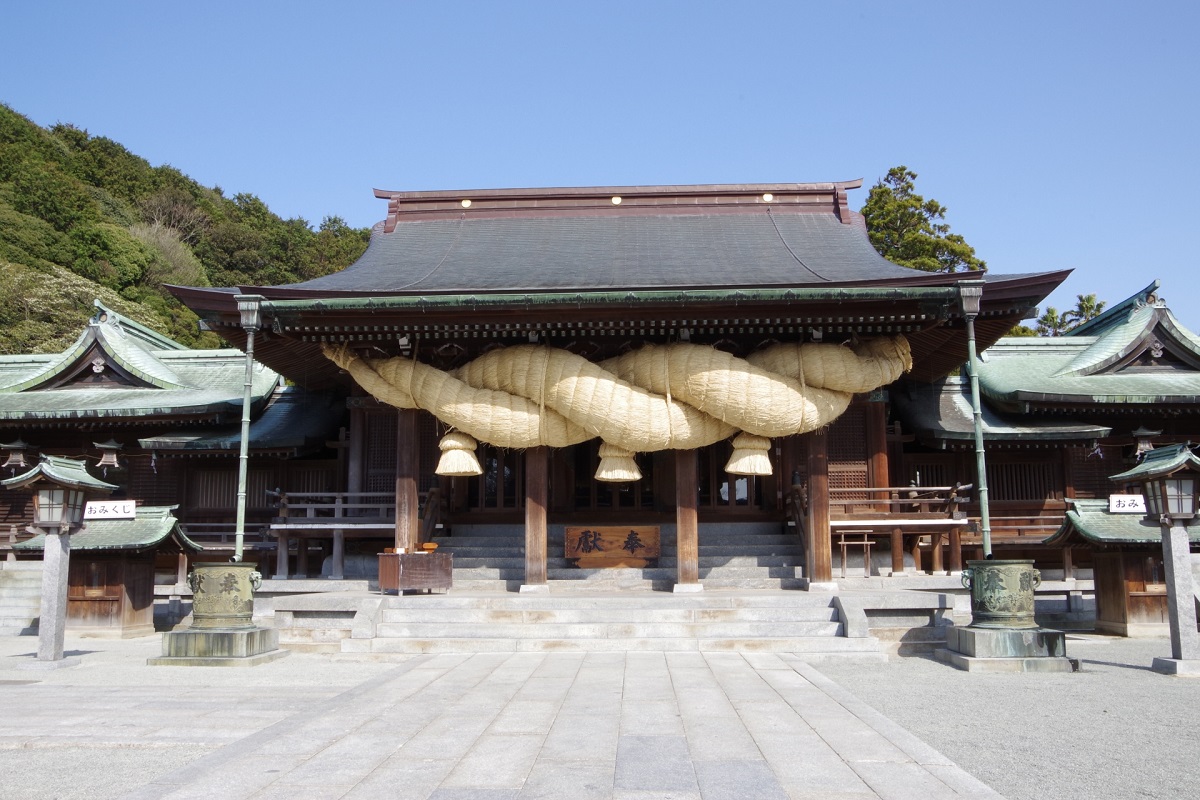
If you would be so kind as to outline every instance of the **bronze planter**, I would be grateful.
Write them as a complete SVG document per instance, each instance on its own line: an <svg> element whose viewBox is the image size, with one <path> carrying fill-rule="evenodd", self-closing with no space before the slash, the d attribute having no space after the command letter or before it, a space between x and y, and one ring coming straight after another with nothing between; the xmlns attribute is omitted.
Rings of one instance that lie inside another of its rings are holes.
<svg viewBox="0 0 1200 800"><path fill-rule="evenodd" d="M188 582L193 592L193 629L237 629L254 627L253 621L254 591L261 586L261 574L257 572L253 563L238 562L196 563L188 577Z"/></svg>
<svg viewBox="0 0 1200 800"><path fill-rule="evenodd" d="M1041 583L1040 572L1033 568L1033 560L980 560L968 561L962 576L962 586L971 590L972 610L972 628L1030 629L1039 627L1035 620L1035 590Z"/></svg>

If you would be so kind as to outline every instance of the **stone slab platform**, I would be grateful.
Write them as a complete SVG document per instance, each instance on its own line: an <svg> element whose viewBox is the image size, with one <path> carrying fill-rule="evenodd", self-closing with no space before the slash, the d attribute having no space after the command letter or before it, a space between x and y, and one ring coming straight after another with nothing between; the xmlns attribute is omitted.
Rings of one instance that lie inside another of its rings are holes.
<svg viewBox="0 0 1200 800"><path fill-rule="evenodd" d="M284 657L289 652L278 647L278 631L271 628L250 628L246 629L189 629L164 633L162 640L162 656L146 660L149 666L254 666Z"/></svg>
<svg viewBox="0 0 1200 800"><path fill-rule="evenodd" d="M975 672L1073 672L1079 670L1079 660L1066 658L1066 635L1060 631L1045 629L1008 629L964 628L955 627L947 630L946 648L933 651L937 660L963 670Z"/></svg>

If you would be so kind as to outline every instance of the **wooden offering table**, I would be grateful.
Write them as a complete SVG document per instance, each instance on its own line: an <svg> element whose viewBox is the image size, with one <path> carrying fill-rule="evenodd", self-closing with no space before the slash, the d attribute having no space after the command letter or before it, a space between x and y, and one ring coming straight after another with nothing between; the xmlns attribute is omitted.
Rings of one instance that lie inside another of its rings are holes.
<svg viewBox="0 0 1200 800"><path fill-rule="evenodd" d="M425 553L380 553L379 558L379 586L381 593L414 590L430 591L437 589L448 591L452 587L453 554Z"/></svg>

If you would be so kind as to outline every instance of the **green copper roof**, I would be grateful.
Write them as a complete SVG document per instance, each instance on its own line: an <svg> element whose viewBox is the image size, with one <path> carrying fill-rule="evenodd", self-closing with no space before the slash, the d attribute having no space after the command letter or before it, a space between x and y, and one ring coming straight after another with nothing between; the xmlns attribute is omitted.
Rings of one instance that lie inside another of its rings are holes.
<svg viewBox="0 0 1200 800"><path fill-rule="evenodd" d="M906 432L914 433L935 446L949 442L974 443L974 416L968 379L960 376L950 376L930 384L907 381L889 391L892 405ZM1023 417L1011 418L984 405L982 409L982 428L985 441L992 442L1062 441L1076 443L1104 438L1111 433L1111 428L1068 419L1032 420Z"/></svg>
<svg viewBox="0 0 1200 800"><path fill-rule="evenodd" d="M1183 327L1154 294L1145 291L1093 320L1089 330L1096 334L1044 338L1024 337L1005 337L983 354L979 374L981 391L987 397L1021 411L1031 410L1025 404L1047 403L1102 404L1200 404L1200 337Z"/></svg>
<svg viewBox="0 0 1200 800"><path fill-rule="evenodd" d="M1200 470L1200 459L1193 454L1188 444L1177 444L1156 448L1145 452L1140 463L1136 466L1124 472L1109 477L1113 482L1134 482L1162 476L1166 476L1190 466L1193 470Z"/></svg>
<svg viewBox="0 0 1200 800"><path fill-rule="evenodd" d="M86 469L86 463L80 460L50 455L42 455L40 462L30 470L22 474L0 482L0 486L10 489L20 489L43 480L71 488L106 494L116 490L118 486L104 482L91 476Z"/></svg>
<svg viewBox="0 0 1200 800"><path fill-rule="evenodd" d="M179 527L178 521L171 513L177 506L139 506L133 519L88 520L82 529L71 536L71 549L86 551L143 551L156 548L170 538L181 551L200 552L204 548L186 536ZM14 545L14 549L29 550L44 550L44 535L40 535Z"/></svg>
<svg viewBox="0 0 1200 800"><path fill-rule="evenodd" d="M240 416L245 375L245 355L238 350L192 351L97 304L98 311L74 345L62 354L0 356L0 420L46 420L162 416L221 415ZM262 403L281 381L277 373L256 364L252 386L252 403Z"/></svg>
<svg viewBox="0 0 1200 800"><path fill-rule="evenodd" d="M292 387L279 388L259 417L251 423L249 431L249 447L254 451L274 450L299 451L322 446L339 424L345 406L343 402L326 393L311 393ZM207 429L202 430L188 429L140 439L139 444L144 449L166 451L223 451L236 454L240 446L240 426L230 425L215 430Z"/></svg>
<svg viewBox="0 0 1200 800"><path fill-rule="evenodd" d="M1134 544L1156 544L1162 541L1161 525L1156 522L1150 522L1144 514L1131 514L1109 513L1107 499L1095 500L1075 500L1073 508L1067 511L1062 527L1042 543L1048 546L1058 546L1069 544L1072 539L1081 538L1091 543L1105 545ZM1194 525L1188 528L1190 541L1200 544L1200 525Z"/></svg>

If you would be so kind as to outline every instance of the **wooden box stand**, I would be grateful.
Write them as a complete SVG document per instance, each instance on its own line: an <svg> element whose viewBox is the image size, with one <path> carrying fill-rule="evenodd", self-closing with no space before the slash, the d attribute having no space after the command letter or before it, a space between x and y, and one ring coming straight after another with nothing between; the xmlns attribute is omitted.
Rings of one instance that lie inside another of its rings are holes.
<svg viewBox="0 0 1200 800"><path fill-rule="evenodd" d="M438 589L448 592L452 585L453 554L427 553L380 553L379 558L379 587L382 594L391 591L399 592L414 590L430 591Z"/></svg>

